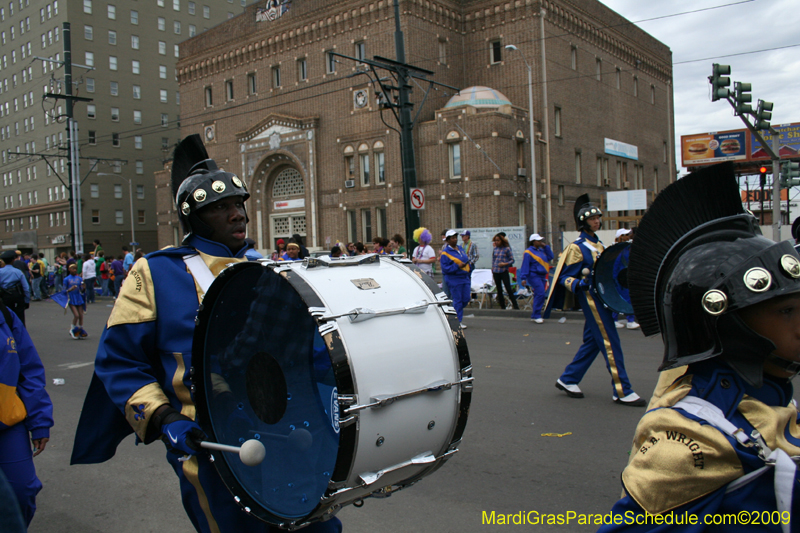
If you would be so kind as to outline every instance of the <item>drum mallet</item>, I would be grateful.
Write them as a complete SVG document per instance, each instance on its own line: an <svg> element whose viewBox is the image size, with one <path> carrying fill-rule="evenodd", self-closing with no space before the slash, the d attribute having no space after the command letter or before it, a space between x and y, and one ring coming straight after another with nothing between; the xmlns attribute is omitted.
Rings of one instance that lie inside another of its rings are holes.
<svg viewBox="0 0 800 533"><path fill-rule="evenodd" d="M227 452L239 454L241 462L247 466L255 466L261 463L264 459L266 454L266 450L263 444L259 441L255 439L249 439L244 442L241 447L238 447L206 441L201 441L199 446L211 450Z"/></svg>

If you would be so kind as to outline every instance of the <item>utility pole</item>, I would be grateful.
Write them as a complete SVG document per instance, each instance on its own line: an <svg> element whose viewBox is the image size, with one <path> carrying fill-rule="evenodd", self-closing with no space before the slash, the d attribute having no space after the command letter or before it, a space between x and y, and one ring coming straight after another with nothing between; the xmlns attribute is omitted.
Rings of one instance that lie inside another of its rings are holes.
<svg viewBox="0 0 800 533"><path fill-rule="evenodd" d="M419 212L411 208L410 194L412 189L417 186L415 156L413 142L413 123L411 115L411 105L409 97L410 86L409 81L409 72L405 64L404 36L401 29L399 5L399 0L394 0L395 26L395 44L397 65L398 83L399 122L401 133L401 144L403 183L403 190L406 237L407 242L413 242L413 231L420 226Z"/></svg>
<svg viewBox="0 0 800 533"><path fill-rule="evenodd" d="M411 190L417 186L416 167L413 140L413 128L430 91L435 84L458 93L459 89L428 79L434 72L410 65L405 63L404 39L400 23L399 0L394 0L395 24L395 39L396 61L375 55L372 60L364 58L355 58L330 51L331 55L351 60L360 65L368 67L374 77L370 79L378 96L379 107L390 109L395 116L400 128L404 210L406 238L408 242L413 242L413 231L421 225L418 210L411 209ZM413 105L410 101L411 83L412 78L426 82L430 85L413 119L411 113ZM381 78L375 69L381 69L392 73L392 78ZM363 70L359 70L347 77L362 74L369 75ZM390 85L385 79L392 79L397 85Z"/></svg>
<svg viewBox="0 0 800 533"><path fill-rule="evenodd" d="M62 36L64 44L65 94L48 93L44 96L66 100L67 138L68 151L67 151L69 183L71 228L70 233L72 246L79 254L84 252L80 189L81 182L80 175L78 133L78 125L74 118L74 101L91 101L93 99L73 96L72 91L71 31L69 22L63 22ZM80 65L85 68L92 68Z"/></svg>

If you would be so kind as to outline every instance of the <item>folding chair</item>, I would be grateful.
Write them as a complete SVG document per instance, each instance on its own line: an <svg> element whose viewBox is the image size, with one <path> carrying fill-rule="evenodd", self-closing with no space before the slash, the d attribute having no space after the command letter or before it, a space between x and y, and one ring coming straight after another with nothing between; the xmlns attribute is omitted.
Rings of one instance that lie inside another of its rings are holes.
<svg viewBox="0 0 800 533"><path fill-rule="evenodd" d="M482 309L486 305L491 308L491 300L495 290L492 273L490 269L477 269L472 273L471 280L471 293L476 295L475 301L478 302L479 309Z"/></svg>

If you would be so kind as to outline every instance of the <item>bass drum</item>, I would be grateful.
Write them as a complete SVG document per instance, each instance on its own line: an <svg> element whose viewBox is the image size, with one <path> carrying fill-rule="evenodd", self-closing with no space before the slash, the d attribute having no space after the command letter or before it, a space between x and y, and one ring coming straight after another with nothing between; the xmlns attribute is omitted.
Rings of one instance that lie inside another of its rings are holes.
<svg viewBox="0 0 800 533"><path fill-rule="evenodd" d="M607 248L600 254L595 262L592 274L593 284L600 300L604 306L615 312L630 315L634 313L629 293L628 278L628 267L631 242L619 242Z"/></svg>
<svg viewBox="0 0 800 533"><path fill-rule="evenodd" d="M331 517L343 506L371 496L384 496L413 483L441 466L457 449L466 424L472 389L471 367L466 342L450 303L429 276L399 259L369 255L345 260L308 259L302 262L255 262L234 264L222 272L207 291L199 313L193 348L193 380L198 422L212 441L239 447L247 439L259 439L268 452L262 465L246 467L235 453L215 452L214 464L236 501L248 512L269 523L288 529Z"/></svg>

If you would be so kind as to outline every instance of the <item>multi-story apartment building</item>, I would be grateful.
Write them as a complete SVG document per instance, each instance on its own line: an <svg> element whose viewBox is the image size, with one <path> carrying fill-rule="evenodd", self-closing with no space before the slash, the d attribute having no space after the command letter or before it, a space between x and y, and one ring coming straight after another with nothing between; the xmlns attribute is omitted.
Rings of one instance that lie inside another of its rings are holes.
<svg viewBox="0 0 800 533"><path fill-rule="evenodd" d="M670 49L596 0L399 0L407 63L433 72L431 79L463 90L458 96L449 90L431 91L423 102L426 82L414 81L412 99L417 117L414 134L418 186L425 190L426 204L420 220L437 235L445 227L534 226L556 244L559 231L574 230L573 199L587 191L598 202L608 191L643 189L655 194L675 178L672 100L672 62ZM392 0L287 0L257 3L235 18L183 43L177 68L182 101L182 134L202 133L213 158L245 180L251 193L249 233L261 250L273 249L275 240L300 232L310 247L328 248L337 241L370 241L373 236L404 232L404 203L400 146L395 117L378 102L375 85L358 62L331 55L332 51L355 58L395 57L395 13ZM159 194L159 242L164 246L180 239L175 210L168 196L167 171L156 177Z"/></svg>
<svg viewBox="0 0 800 533"><path fill-rule="evenodd" d="M90 252L92 239L100 239L106 251L118 254L122 245L135 241L148 252L157 246L154 172L162 168L180 134L180 97L175 68L181 42L243 12L246 1L240 0L12 0L0 4L0 173L2 177L0 224L0 247L43 251L49 256L72 249L69 182L67 163L66 100L45 94L65 94L65 23L69 23L72 58L72 94L92 101L75 101L74 115L79 131L82 221L85 250Z"/></svg>

